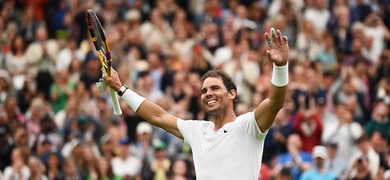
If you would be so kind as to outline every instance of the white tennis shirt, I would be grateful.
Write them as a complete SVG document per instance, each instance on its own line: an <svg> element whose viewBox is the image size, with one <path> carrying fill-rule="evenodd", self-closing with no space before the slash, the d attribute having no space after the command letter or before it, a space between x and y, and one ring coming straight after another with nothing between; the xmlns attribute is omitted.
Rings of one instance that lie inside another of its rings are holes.
<svg viewBox="0 0 390 180"><path fill-rule="evenodd" d="M264 140L267 132L263 133L260 130L255 120L253 111L245 114L238 116L234 122L228 123L226 124L216 132L214 130L214 123L209 121L187 120L183 120L179 119L177 123L178 127L184 138L190 145L192 149L197 180L257 180L259 175L263 151Z"/></svg>

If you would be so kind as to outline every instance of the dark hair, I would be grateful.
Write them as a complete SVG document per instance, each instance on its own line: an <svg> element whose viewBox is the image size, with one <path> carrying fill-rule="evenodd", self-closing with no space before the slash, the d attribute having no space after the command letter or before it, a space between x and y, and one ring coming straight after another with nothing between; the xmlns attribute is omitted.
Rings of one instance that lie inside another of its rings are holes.
<svg viewBox="0 0 390 180"><path fill-rule="evenodd" d="M203 75L201 79L202 85L206 79L210 77L217 78L221 79L223 83L229 92L232 90L235 90L237 93L237 88L235 83L233 81L230 75L227 74L224 70L218 69L212 69L214 70L210 70ZM238 103L237 95L233 100L233 108L235 109Z"/></svg>

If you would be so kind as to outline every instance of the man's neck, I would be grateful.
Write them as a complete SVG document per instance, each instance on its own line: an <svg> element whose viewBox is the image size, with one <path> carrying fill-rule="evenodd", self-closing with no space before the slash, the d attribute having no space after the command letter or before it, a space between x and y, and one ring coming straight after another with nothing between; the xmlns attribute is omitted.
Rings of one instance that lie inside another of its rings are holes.
<svg viewBox="0 0 390 180"><path fill-rule="evenodd" d="M218 112L218 114L211 114L212 120L213 118L214 126L214 130L217 131L227 123L232 122L236 119L236 116L233 110L226 110L228 111Z"/></svg>

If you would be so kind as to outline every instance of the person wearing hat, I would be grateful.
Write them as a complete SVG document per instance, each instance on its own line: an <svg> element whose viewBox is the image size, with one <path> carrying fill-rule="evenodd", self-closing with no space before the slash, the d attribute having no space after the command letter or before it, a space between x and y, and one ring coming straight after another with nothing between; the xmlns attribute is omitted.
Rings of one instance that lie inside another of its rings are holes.
<svg viewBox="0 0 390 180"><path fill-rule="evenodd" d="M326 147L321 145L318 145L314 147L312 152L312 156L314 160L314 166L309 170L303 173L300 179L301 180L311 180L315 179L328 180L335 180L336 178L336 174L332 171L328 171L325 166L325 163L328 157L328 153Z"/></svg>
<svg viewBox="0 0 390 180"><path fill-rule="evenodd" d="M154 161L150 163L150 167L152 172L153 172L153 179L156 180L162 180L167 179L169 170L171 163L171 162L167 157L166 148L166 144L162 141L158 139L154 139L152 143L154 151L155 159Z"/></svg>
<svg viewBox="0 0 390 180"><path fill-rule="evenodd" d="M119 141L119 155L115 157L111 160L111 165L113 169L114 175L119 176L125 179L128 178L130 179L135 178L140 178L141 170L143 164L142 163L141 159L132 155L131 156L130 149L131 149L129 145L130 144L130 140L126 137L122 137Z"/></svg>
<svg viewBox="0 0 390 180"><path fill-rule="evenodd" d="M130 144L132 151L131 153L137 157L150 163L150 162L154 160L154 151L152 146L153 134L153 128L151 124L147 122L139 122L136 128L136 140L132 143Z"/></svg>
<svg viewBox="0 0 390 180"><path fill-rule="evenodd" d="M327 149L328 155L327 162L326 160L325 165L326 169L333 171L336 175L338 179L344 179L345 174L347 170L347 159L346 159L338 154L338 146L337 142L333 142L333 141L326 144L325 145Z"/></svg>

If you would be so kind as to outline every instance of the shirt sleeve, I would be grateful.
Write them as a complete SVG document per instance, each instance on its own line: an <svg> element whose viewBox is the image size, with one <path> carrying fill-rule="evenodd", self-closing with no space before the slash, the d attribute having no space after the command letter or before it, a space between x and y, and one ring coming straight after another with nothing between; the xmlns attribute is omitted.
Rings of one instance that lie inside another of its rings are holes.
<svg viewBox="0 0 390 180"><path fill-rule="evenodd" d="M261 139L265 138L265 137L268 132L268 130L264 132L261 132L260 128L259 128L255 118L254 116L254 112L248 112L248 113L238 116L235 122L237 123L237 124L247 135L251 137L255 137L257 139Z"/></svg>
<svg viewBox="0 0 390 180"><path fill-rule="evenodd" d="M184 140L191 144L197 136L198 135L202 133L203 133L201 128L203 123L211 123L211 122L196 120L186 120L178 119L177 121L177 125L179 130L183 136Z"/></svg>

